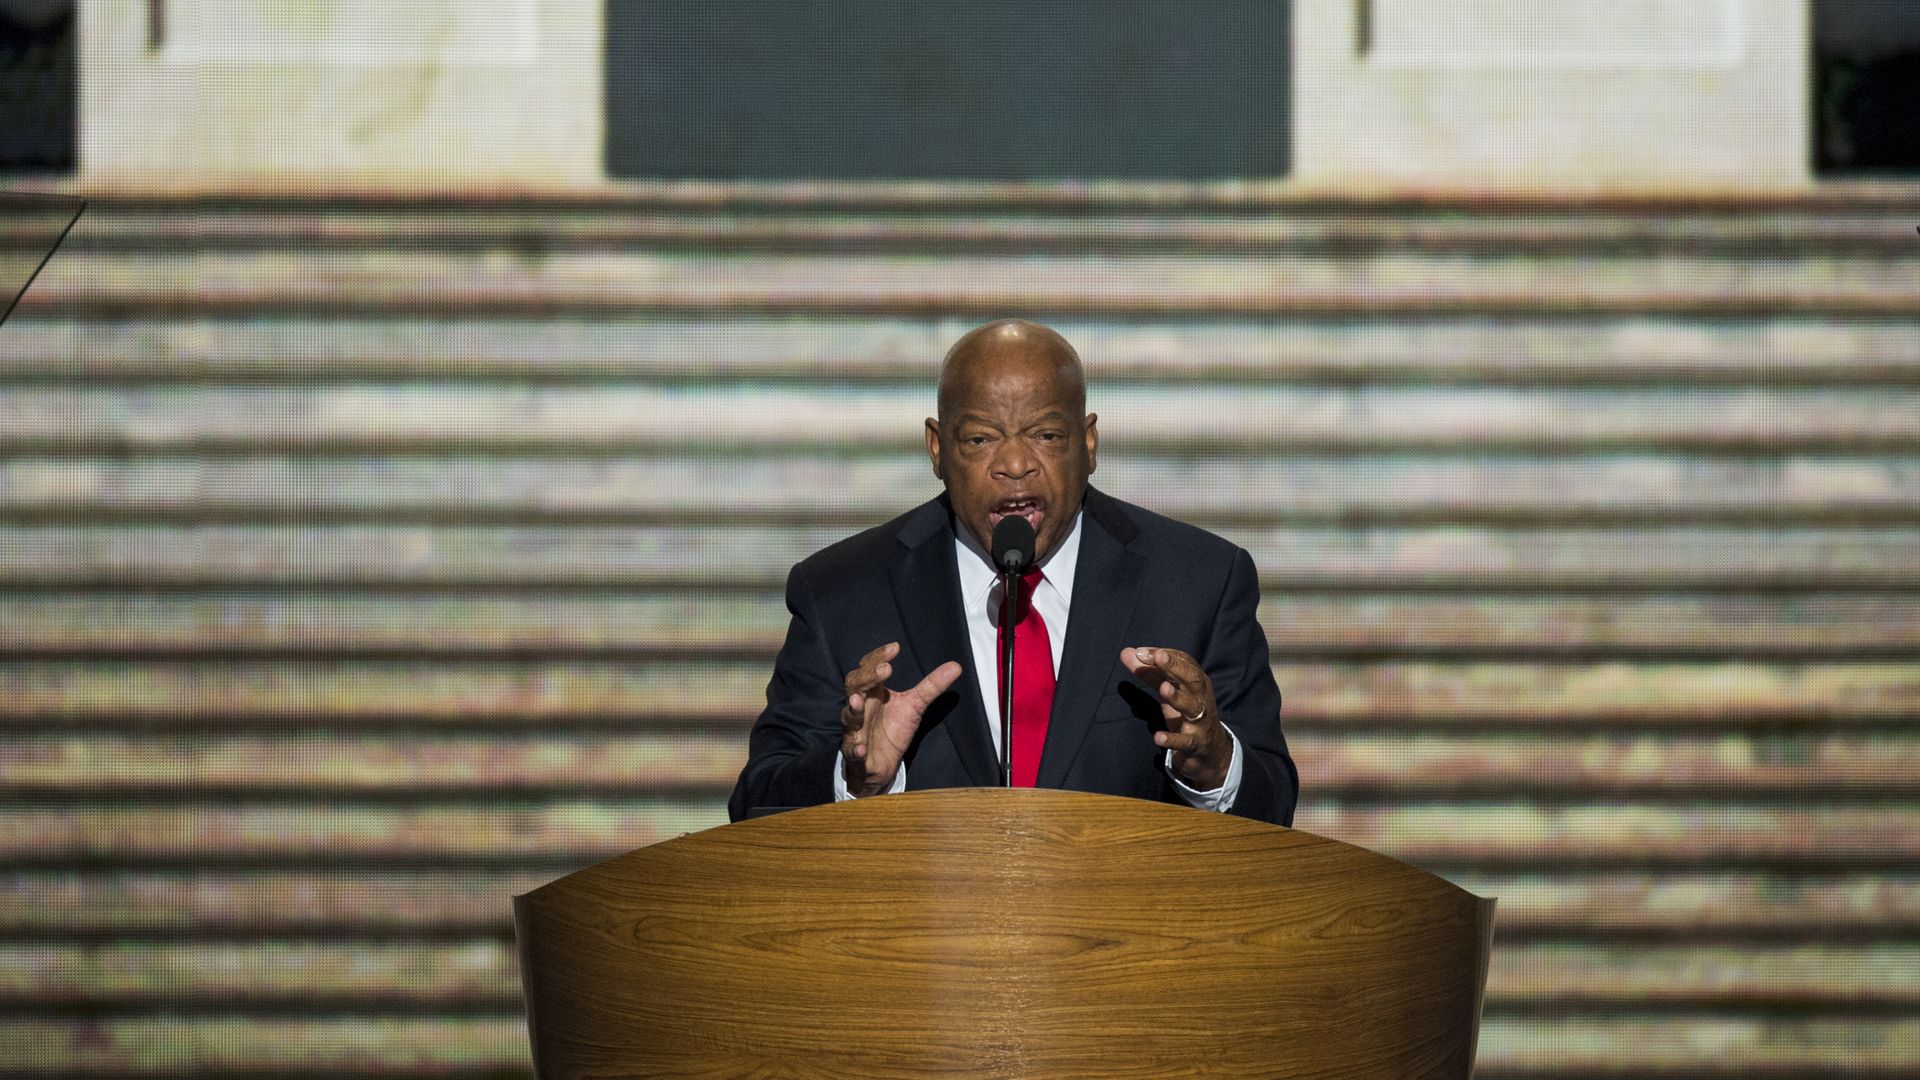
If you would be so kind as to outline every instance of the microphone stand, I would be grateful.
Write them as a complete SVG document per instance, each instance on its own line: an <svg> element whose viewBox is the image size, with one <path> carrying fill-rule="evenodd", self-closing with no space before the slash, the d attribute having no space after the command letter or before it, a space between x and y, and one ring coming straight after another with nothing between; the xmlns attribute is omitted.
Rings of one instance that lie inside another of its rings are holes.
<svg viewBox="0 0 1920 1080"><path fill-rule="evenodd" d="M1001 690L1000 697L1000 758L1001 786L1011 788L1011 716L1014 692L1014 652L1017 603L1017 592L1023 579L1018 571L1002 567L1003 599L1000 626L1000 652L999 659Z"/></svg>

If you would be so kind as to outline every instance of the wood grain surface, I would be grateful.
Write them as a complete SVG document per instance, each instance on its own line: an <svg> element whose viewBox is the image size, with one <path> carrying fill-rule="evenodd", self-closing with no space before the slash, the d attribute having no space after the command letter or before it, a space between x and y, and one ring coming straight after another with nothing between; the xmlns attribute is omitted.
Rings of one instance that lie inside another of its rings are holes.
<svg viewBox="0 0 1920 1080"><path fill-rule="evenodd" d="M1240 1077L1463 1078L1470 1074L1494 907L1439 878L1357 847L1259 823L1142 801L1054 791L969 789L906 795L796 811L662 843L581 871L515 901L537 1070L545 1077Z"/></svg>

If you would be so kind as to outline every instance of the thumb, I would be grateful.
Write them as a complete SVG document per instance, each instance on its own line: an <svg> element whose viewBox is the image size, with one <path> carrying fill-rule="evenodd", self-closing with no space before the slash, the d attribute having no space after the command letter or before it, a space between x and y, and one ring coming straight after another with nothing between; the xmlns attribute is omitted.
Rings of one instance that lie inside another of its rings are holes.
<svg viewBox="0 0 1920 1080"><path fill-rule="evenodd" d="M911 689L905 692L904 696L912 700L916 708L923 709L952 686L962 674L964 669L958 662L949 661L938 667Z"/></svg>

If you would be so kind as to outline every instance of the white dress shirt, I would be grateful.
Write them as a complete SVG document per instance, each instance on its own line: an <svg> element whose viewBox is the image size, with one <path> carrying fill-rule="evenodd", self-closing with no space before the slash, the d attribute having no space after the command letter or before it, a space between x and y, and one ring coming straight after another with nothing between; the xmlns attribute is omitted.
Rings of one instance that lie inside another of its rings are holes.
<svg viewBox="0 0 1920 1080"><path fill-rule="evenodd" d="M1001 579L989 555L964 527L955 527L955 550L963 609L984 715L995 721L988 724L997 762L1000 752L1000 704L998 700L998 618L1001 607ZM1030 601L1046 625L1054 671L1058 673L1062 663L1082 531L1083 513L1077 513L1067 537L1039 564L1043 576ZM1198 808L1224 812L1231 809L1242 779L1240 745L1229 727L1234 749L1227 776L1219 788L1202 792L1187 786L1172 768L1172 750L1167 751L1162 763L1183 799ZM837 758L834 779L835 800L844 801L854 798L846 783L843 758ZM906 767L903 761L886 793L897 793L906 790Z"/></svg>

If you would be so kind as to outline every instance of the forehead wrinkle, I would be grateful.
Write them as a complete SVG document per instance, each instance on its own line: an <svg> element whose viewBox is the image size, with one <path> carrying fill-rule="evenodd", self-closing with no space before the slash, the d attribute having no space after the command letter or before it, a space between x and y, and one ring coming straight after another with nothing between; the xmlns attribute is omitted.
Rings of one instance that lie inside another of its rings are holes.
<svg viewBox="0 0 1920 1080"><path fill-rule="evenodd" d="M1025 371L1004 367L999 370L973 371L954 378L942 377L937 396L937 414L944 419L953 417L956 409L967 408L960 416L979 415L970 406L975 402L991 407L1008 408L1033 404L1064 416L1085 410L1085 391L1077 365L1062 364L1050 372L1042 373L1031 368Z"/></svg>
<svg viewBox="0 0 1920 1080"><path fill-rule="evenodd" d="M970 411L940 421L942 427L951 430L956 430L969 424L976 424L999 430L1022 429L1050 423L1073 423L1074 414L1055 406L1037 415L1024 417L1005 422L998 418Z"/></svg>

